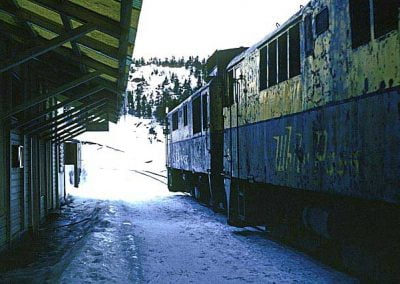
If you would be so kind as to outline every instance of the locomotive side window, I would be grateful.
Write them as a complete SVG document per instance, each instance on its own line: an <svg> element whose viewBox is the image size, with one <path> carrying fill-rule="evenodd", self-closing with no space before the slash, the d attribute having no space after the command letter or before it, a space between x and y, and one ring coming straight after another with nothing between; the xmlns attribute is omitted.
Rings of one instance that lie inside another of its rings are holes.
<svg viewBox="0 0 400 284"><path fill-rule="evenodd" d="M350 0L349 5L351 24L352 46L354 49L362 45L367 44L371 40L370 21L370 0Z"/></svg>
<svg viewBox="0 0 400 284"><path fill-rule="evenodd" d="M312 14L308 15L304 18L304 26L305 44L305 55L308 56L312 55L313 53L313 43L314 39L313 39L312 20Z"/></svg>
<svg viewBox="0 0 400 284"><path fill-rule="evenodd" d="M300 25L298 22L296 25L289 30L289 77L291 78L300 74Z"/></svg>
<svg viewBox="0 0 400 284"><path fill-rule="evenodd" d="M188 113L187 104L185 104L183 108L183 116L184 126L187 126L188 124Z"/></svg>
<svg viewBox="0 0 400 284"><path fill-rule="evenodd" d="M232 70L228 72L228 85L227 96L228 96L226 99L225 106L229 106L233 104L234 100L234 83L233 70Z"/></svg>
<svg viewBox="0 0 400 284"><path fill-rule="evenodd" d="M277 41L275 40L268 45L268 86L272 86L276 84L277 84Z"/></svg>
<svg viewBox="0 0 400 284"><path fill-rule="evenodd" d="M282 82L288 79L288 52L287 47L288 49L287 42L287 33L282 34L278 39L278 82Z"/></svg>
<svg viewBox="0 0 400 284"><path fill-rule="evenodd" d="M268 50L267 46L260 50L260 60L259 64L260 68L259 70L260 74L259 73L260 83L260 91L265 89L268 87L267 74L267 54Z"/></svg>
<svg viewBox="0 0 400 284"><path fill-rule="evenodd" d="M195 134L201 132L201 97L199 96L192 101L192 112L193 130L193 134Z"/></svg>
<svg viewBox="0 0 400 284"><path fill-rule="evenodd" d="M208 109L207 94L205 94L202 96L202 100L203 122L203 128L204 130L208 128Z"/></svg>
<svg viewBox="0 0 400 284"><path fill-rule="evenodd" d="M329 13L328 8L324 8L323 10L316 15L316 20L315 18L316 24L316 34L317 36L323 33L329 29Z"/></svg>
<svg viewBox="0 0 400 284"><path fill-rule="evenodd" d="M172 130L174 131L178 129L179 122L178 111L177 111L173 113L172 116Z"/></svg>
<svg viewBox="0 0 400 284"><path fill-rule="evenodd" d="M400 0L373 0L374 20L374 27L375 39L386 34L393 30L397 30L398 20L398 9L400 6Z"/></svg>

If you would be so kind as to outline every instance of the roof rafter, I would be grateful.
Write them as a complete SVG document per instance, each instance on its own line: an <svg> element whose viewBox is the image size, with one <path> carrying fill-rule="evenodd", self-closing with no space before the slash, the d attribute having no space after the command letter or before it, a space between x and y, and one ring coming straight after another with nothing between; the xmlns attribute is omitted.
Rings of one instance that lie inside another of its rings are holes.
<svg viewBox="0 0 400 284"><path fill-rule="evenodd" d="M88 89L88 91L81 94L77 97L72 98L63 102L61 102L50 108L46 109L40 113L36 113L34 116L27 119L23 121L18 123L17 125L13 126L13 128L20 128L46 115L51 112L55 111L60 108L63 107L73 104L73 103L93 95L104 89L104 87L102 86L97 86L92 88Z"/></svg>
<svg viewBox="0 0 400 284"><path fill-rule="evenodd" d="M77 125L83 125L81 124L91 118L95 118L100 116L100 114L104 112L104 110L96 108L88 111L79 116L75 117L63 125L54 129L52 129L45 134L42 134L41 137L47 139L45 138L50 138L52 139L57 137L55 136L60 136L69 131Z"/></svg>
<svg viewBox="0 0 400 284"><path fill-rule="evenodd" d="M101 75L101 72L92 72L82 77L65 84L46 94L34 96L32 99L12 109L6 113L0 116L0 121L11 116L21 112L38 104L47 100L48 99L64 93L69 90L89 81Z"/></svg>
<svg viewBox="0 0 400 284"><path fill-rule="evenodd" d="M59 13L63 13L84 23L97 23L99 30L100 30L118 39L120 36L120 27L119 22L88 9L70 2L65 1L61 3L60 1L52 0L30 0L42 6L50 9Z"/></svg>
<svg viewBox="0 0 400 284"><path fill-rule="evenodd" d="M23 20L34 24L47 30L60 35L61 34L65 33L63 26L57 23L42 16L27 10L23 8L21 8L15 12L5 11L13 16ZM76 40L76 42L103 54L111 58L116 59L118 58L118 48L113 47L93 38L86 35ZM1 8L3 4L0 3Z"/></svg>
<svg viewBox="0 0 400 284"><path fill-rule="evenodd" d="M72 30L71 32L59 36L53 39L46 42L46 44L32 48L23 53L18 55L10 60L0 64L0 73L4 72L10 69L28 61L33 58L39 56L55 49L61 46L66 43L74 40L94 30L95 30L95 26L91 24L87 24Z"/></svg>
<svg viewBox="0 0 400 284"><path fill-rule="evenodd" d="M71 116L74 117L81 115L81 114L94 109L105 105L106 103L106 99L104 99L97 102L94 102L90 104L81 106L68 111L61 114L49 120L44 120L46 121L41 122L33 128L29 129L25 129L24 133L27 134L36 134L41 133L58 125L60 125L67 122L71 120Z"/></svg>

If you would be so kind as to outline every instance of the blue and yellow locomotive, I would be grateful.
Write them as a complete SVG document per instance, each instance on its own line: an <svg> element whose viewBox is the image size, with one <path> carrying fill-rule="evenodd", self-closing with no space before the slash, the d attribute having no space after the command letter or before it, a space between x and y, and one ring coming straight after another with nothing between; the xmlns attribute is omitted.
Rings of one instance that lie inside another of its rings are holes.
<svg viewBox="0 0 400 284"><path fill-rule="evenodd" d="M293 232L311 232L321 238L367 248L378 256L398 249L400 222L400 21L400 0L313 0L263 40L239 54L229 62L223 71L219 65L211 83L190 98L167 116L174 131L174 121L181 123L179 112L186 105L202 105L203 120L216 125L210 129L203 125L200 136L203 141L183 149L185 138L195 137L194 127L189 126L185 137L173 132L169 136L168 163L170 182L215 206L226 209L229 223L237 226L254 225L267 225L270 229L279 228ZM398 267L392 263L384 269ZM201 167L201 176L194 179ZM202 103L194 103L201 96ZM205 102L203 91L208 94ZM182 167L184 162L191 166ZM207 107L207 116L203 115ZM384 240L381 244L375 240Z"/></svg>

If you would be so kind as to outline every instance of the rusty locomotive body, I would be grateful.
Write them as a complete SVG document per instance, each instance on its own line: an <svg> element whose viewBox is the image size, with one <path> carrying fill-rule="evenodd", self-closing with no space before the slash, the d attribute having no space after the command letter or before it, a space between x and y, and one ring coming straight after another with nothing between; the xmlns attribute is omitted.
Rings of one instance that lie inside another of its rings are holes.
<svg viewBox="0 0 400 284"><path fill-rule="evenodd" d="M226 83L226 67L233 58L245 50L245 48L235 48L226 50L216 51L207 61L207 68L210 72L208 83L179 105L167 115L168 124L167 151L168 184L171 191L183 190L190 192L200 200L207 203L211 203L217 207L226 208L226 200L223 190L223 178L221 174L223 170L223 121L222 112L224 92Z"/></svg>
<svg viewBox="0 0 400 284"><path fill-rule="evenodd" d="M221 97L221 104L209 104L216 114L209 119L223 120L223 126L215 130L224 132L217 143L222 152L206 150L213 149L212 140L201 156L188 156L192 164L203 163L214 156L223 165L216 169L209 163L203 177L203 191L209 193L207 201L213 205L218 204L226 209L229 223L236 225L266 225L270 228L278 227L288 231L307 231L326 239L355 244L378 252L392 250L393 246L376 245L376 239L384 239L388 243L396 243L400 225L399 209L400 199L400 39L399 0L315 0L308 4L271 34L230 61L220 82L224 89L217 92L209 92L210 97ZM183 188L197 188L202 195L202 190L189 177L196 171L193 166L185 175L177 174ZM172 160L180 158L169 155L168 168L173 169ZM173 133L168 154L174 153ZM213 201L213 195L221 198Z"/></svg>

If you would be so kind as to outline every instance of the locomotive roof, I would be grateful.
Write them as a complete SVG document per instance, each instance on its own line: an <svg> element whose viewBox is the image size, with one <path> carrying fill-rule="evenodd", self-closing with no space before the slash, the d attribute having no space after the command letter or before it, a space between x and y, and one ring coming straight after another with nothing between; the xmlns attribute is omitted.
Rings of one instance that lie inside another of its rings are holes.
<svg viewBox="0 0 400 284"><path fill-rule="evenodd" d="M292 23L298 19L302 14L305 8L310 6L309 2L305 7L303 7L296 13L292 16L285 22L272 32L270 33L261 40L254 45L250 47L243 52L237 56L228 64L227 69L230 69L237 64L243 60L246 56L250 54L254 51L262 46L266 43L272 38L273 38L284 30Z"/></svg>
<svg viewBox="0 0 400 284"><path fill-rule="evenodd" d="M198 90L186 99L180 103L180 104L170 111L168 112L167 116L171 114L176 111L185 104L192 99L192 98L200 93L210 86L212 80L203 86Z"/></svg>

